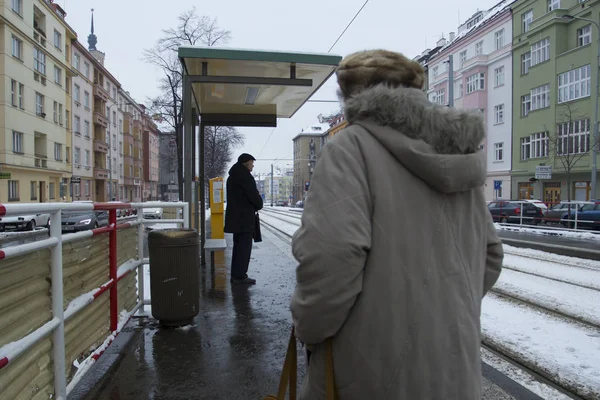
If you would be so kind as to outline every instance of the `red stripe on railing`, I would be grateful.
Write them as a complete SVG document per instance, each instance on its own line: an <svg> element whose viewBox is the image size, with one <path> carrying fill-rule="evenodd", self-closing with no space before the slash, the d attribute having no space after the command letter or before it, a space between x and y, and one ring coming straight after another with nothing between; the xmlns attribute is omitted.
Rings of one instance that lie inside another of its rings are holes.
<svg viewBox="0 0 600 400"><path fill-rule="evenodd" d="M115 282L112 279L111 281L101 286L98 291L93 294L93 298L95 299L105 292L113 286Z"/></svg>
<svg viewBox="0 0 600 400"><path fill-rule="evenodd" d="M7 357L3 357L5 358L0 359L0 369L1 369L7 365L8 365L9 361Z"/></svg>
<svg viewBox="0 0 600 400"><path fill-rule="evenodd" d="M2 216L6 215L6 207L4 205L0 204L0 216Z"/></svg>
<svg viewBox="0 0 600 400"><path fill-rule="evenodd" d="M131 204L127 203L118 203L114 202L116 203L94 203L94 210L97 211L115 210L120 209L130 209L132 208Z"/></svg>
<svg viewBox="0 0 600 400"><path fill-rule="evenodd" d="M5 254L4 251L0 250L0 260L5 258Z"/></svg>
<svg viewBox="0 0 600 400"><path fill-rule="evenodd" d="M92 230L93 236L100 235L98 234L108 233L113 231L113 227L112 226L108 226L106 227L96 228Z"/></svg>
<svg viewBox="0 0 600 400"><path fill-rule="evenodd" d="M122 223L117 225L117 230L119 230L131 227L131 224L128 222L124 223Z"/></svg>

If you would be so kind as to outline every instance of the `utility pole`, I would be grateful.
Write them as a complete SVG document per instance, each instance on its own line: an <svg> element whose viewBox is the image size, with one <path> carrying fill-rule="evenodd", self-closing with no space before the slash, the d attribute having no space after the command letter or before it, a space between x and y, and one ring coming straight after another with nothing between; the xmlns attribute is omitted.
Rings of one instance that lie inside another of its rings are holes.
<svg viewBox="0 0 600 400"><path fill-rule="evenodd" d="M273 179L274 171L273 163L271 163L271 207L273 207L273 203L274 189L273 183L274 177Z"/></svg>
<svg viewBox="0 0 600 400"><path fill-rule="evenodd" d="M449 99L448 104L449 108L454 106L454 75L453 60L453 56L451 53L448 58L449 70L449 88L448 93Z"/></svg>

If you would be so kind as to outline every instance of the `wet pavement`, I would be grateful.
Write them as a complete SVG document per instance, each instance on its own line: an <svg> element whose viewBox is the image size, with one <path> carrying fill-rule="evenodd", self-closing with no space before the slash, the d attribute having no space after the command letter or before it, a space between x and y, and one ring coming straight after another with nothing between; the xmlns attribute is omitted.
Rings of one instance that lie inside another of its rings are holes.
<svg viewBox="0 0 600 400"><path fill-rule="evenodd" d="M100 386L80 398L96 399L261 399L268 394L276 392L291 327L289 302L295 279L294 262L274 242L267 239L254 245L249 275L258 280L255 286L231 285L229 281L229 260L231 256L232 238L228 237L229 248L222 255L216 254L214 268L207 264L201 276L201 292L200 311L192 326L173 329L160 328L156 320L149 318L136 319L127 329L140 332L131 339L131 344L121 349L120 364ZM304 371L304 358L299 348L299 370Z"/></svg>

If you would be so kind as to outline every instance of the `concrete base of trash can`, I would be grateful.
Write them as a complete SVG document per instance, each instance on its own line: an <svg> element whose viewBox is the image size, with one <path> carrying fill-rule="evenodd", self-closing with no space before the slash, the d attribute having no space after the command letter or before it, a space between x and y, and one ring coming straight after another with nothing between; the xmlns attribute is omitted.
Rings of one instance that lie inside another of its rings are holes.
<svg viewBox="0 0 600 400"><path fill-rule="evenodd" d="M159 320L161 325L173 327L190 324L199 311L200 284L199 280L200 268L200 243L198 232L194 229L164 229L151 231L148 236L150 275L150 283L152 314L155 319Z"/></svg>

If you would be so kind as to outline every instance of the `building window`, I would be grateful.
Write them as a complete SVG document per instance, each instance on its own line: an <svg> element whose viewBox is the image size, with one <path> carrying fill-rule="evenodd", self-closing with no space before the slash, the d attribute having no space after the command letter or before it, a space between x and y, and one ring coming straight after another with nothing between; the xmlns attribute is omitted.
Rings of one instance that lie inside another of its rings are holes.
<svg viewBox="0 0 600 400"><path fill-rule="evenodd" d="M536 110L544 108L550 107L550 85L546 84L535 88L531 90L531 111Z"/></svg>
<svg viewBox="0 0 600 400"><path fill-rule="evenodd" d="M590 64L574 69L558 75L558 102L561 103L570 101L590 96L591 93Z"/></svg>
<svg viewBox="0 0 600 400"><path fill-rule="evenodd" d="M24 109L24 93L25 89L24 88L24 84L19 83L19 94L18 92L19 98L19 107L20 109Z"/></svg>
<svg viewBox="0 0 600 400"><path fill-rule="evenodd" d="M499 124L504 123L504 104L499 104L494 107L495 124Z"/></svg>
<svg viewBox="0 0 600 400"><path fill-rule="evenodd" d="M76 103L80 103L80 89L79 85L75 84L74 87L74 99Z"/></svg>
<svg viewBox="0 0 600 400"><path fill-rule="evenodd" d="M544 158L549 156L549 141L548 132L539 132L523 138L521 138L521 160L526 160L534 158Z"/></svg>
<svg viewBox="0 0 600 400"><path fill-rule="evenodd" d="M85 182L84 188L85 192L85 196L90 196L90 181L88 180L86 181Z"/></svg>
<svg viewBox="0 0 600 400"><path fill-rule="evenodd" d="M54 148L54 156L56 161L62 161L62 144L58 143L55 143Z"/></svg>
<svg viewBox="0 0 600 400"><path fill-rule="evenodd" d="M70 161L70 147L66 147L65 158L65 160L68 164Z"/></svg>
<svg viewBox="0 0 600 400"><path fill-rule="evenodd" d="M80 159L81 151L79 147L75 147L74 152L74 163L78 166L80 166L81 162L80 162L81 160Z"/></svg>
<svg viewBox="0 0 600 400"><path fill-rule="evenodd" d="M79 72L80 68L80 56L79 54L75 54L74 57L74 65L75 67Z"/></svg>
<svg viewBox="0 0 600 400"><path fill-rule="evenodd" d="M46 54L36 47L34 49L34 69L41 74L44 75L46 74Z"/></svg>
<svg viewBox="0 0 600 400"><path fill-rule="evenodd" d="M495 156L495 161L503 161L503 142L499 142L501 143L496 143L494 144Z"/></svg>
<svg viewBox="0 0 600 400"><path fill-rule="evenodd" d="M522 14L522 25L523 33L525 33L529 31L530 30L530 26L533 21L533 10L530 10Z"/></svg>
<svg viewBox="0 0 600 400"><path fill-rule="evenodd" d="M24 59L23 58L23 43L20 39L13 35L12 36L12 56L20 60Z"/></svg>
<svg viewBox="0 0 600 400"><path fill-rule="evenodd" d="M475 48L475 53L476 55L480 55L483 54L483 41L480 41L476 43Z"/></svg>
<svg viewBox="0 0 600 400"><path fill-rule="evenodd" d="M54 46L60 51L62 51L62 36L60 32L58 32L55 28L54 33Z"/></svg>
<svg viewBox="0 0 600 400"><path fill-rule="evenodd" d="M84 94L84 107L88 108L89 110L90 106L90 97L89 92L85 91Z"/></svg>
<svg viewBox="0 0 600 400"><path fill-rule="evenodd" d="M503 66L496 68L494 71L495 82L495 86L498 87L504 85L505 80L504 75L504 66Z"/></svg>
<svg viewBox="0 0 600 400"><path fill-rule="evenodd" d="M37 200L37 182L35 181L30 181L30 200Z"/></svg>
<svg viewBox="0 0 600 400"><path fill-rule="evenodd" d="M11 79L11 105L15 107L17 106L17 88L18 84L16 80Z"/></svg>
<svg viewBox="0 0 600 400"><path fill-rule="evenodd" d="M85 157L84 161L85 163L85 167L90 167L90 152L89 150L85 150Z"/></svg>
<svg viewBox="0 0 600 400"><path fill-rule="evenodd" d="M586 153L590 151L590 119L583 119L579 120L561 123L557 125L557 154L561 155Z"/></svg>
<svg viewBox="0 0 600 400"><path fill-rule="evenodd" d="M55 199L55 184L54 182L50 182L48 186L49 187L48 191L49 195L49 199L51 200Z"/></svg>
<svg viewBox="0 0 600 400"><path fill-rule="evenodd" d="M580 46L584 46L590 43L591 43L591 25L587 25L577 30L577 45Z"/></svg>
<svg viewBox="0 0 600 400"><path fill-rule="evenodd" d="M549 38L545 38L531 45L531 66L534 66L550 59L550 42Z"/></svg>
<svg viewBox="0 0 600 400"><path fill-rule="evenodd" d="M432 93L432 102L438 104L446 104L445 94L445 90L446 89L442 88Z"/></svg>
<svg viewBox="0 0 600 400"><path fill-rule="evenodd" d="M16 13L22 16L22 0L12 0L12 10Z"/></svg>
<svg viewBox="0 0 600 400"><path fill-rule="evenodd" d="M61 86L62 86L62 71L59 67L55 66L54 67L54 73L55 83L56 83Z"/></svg>
<svg viewBox="0 0 600 400"><path fill-rule="evenodd" d="M465 50L459 54L460 63L460 67L463 67L467 60L467 50Z"/></svg>
<svg viewBox="0 0 600 400"><path fill-rule="evenodd" d="M12 180L8 180L8 200L11 201L18 201L20 200L19 195L19 181Z"/></svg>
<svg viewBox="0 0 600 400"><path fill-rule="evenodd" d="M485 74L483 73L477 73L467 77L466 81L467 87L466 93L468 94L474 92L474 91L483 90L485 89Z"/></svg>
<svg viewBox="0 0 600 400"><path fill-rule="evenodd" d="M23 133L15 131L13 131L13 152L23 154L24 152L23 147L24 149L23 142Z"/></svg>
<svg viewBox="0 0 600 400"><path fill-rule="evenodd" d="M521 112L522 116L527 116L531 110L531 94L527 94L522 96L521 100L522 104L522 108Z"/></svg>
<svg viewBox="0 0 600 400"><path fill-rule="evenodd" d="M84 62L84 76L89 79L89 64L86 62Z"/></svg>
<svg viewBox="0 0 600 400"><path fill-rule="evenodd" d="M58 121L59 125L63 125L63 105L59 103L58 108Z"/></svg>
<svg viewBox="0 0 600 400"><path fill-rule="evenodd" d="M55 123L59 122L58 121L58 104L55 100L53 103L53 118Z"/></svg>
<svg viewBox="0 0 600 400"><path fill-rule="evenodd" d="M548 0L548 10L549 12L560 8L560 0Z"/></svg>
<svg viewBox="0 0 600 400"><path fill-rule="evenodd" d="M498 30L500 31L495 32L495 48L496 50L500 49L505 46L504 29Z"/></svg>
<svg viewBox="0 0 600 400"><path fill-rule="evenodd" d="M44 105L45 99L43 95L37 92L36 93L36 115L43 117L45 117L44 109Z"/></svg>
<svg viewBox="0 0 600 400"><path fill-rule="evenodd" d="M90 138L90 122L86 120L85 122L84 120L84 135L86 138Z"/></svg>
<svg viewBox="0 0 600 400"><path fill-rule="evenodd" d="M524 75L528 73L531 66L531 53L530 51L525 53L521 56L521 74Z"/></svg>
<svg viewBox="0 0 600 400"><path fill-rule="evenodd" d="M81 121L79 116L75 116L74 119L74 130L75 134L80 134L81 132Z"/></svg>

